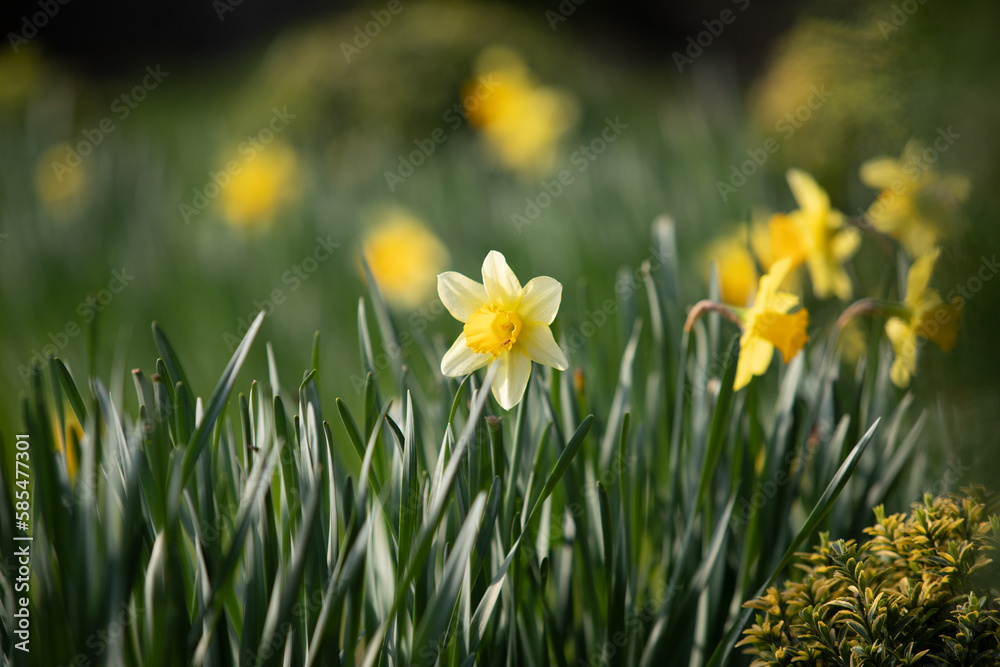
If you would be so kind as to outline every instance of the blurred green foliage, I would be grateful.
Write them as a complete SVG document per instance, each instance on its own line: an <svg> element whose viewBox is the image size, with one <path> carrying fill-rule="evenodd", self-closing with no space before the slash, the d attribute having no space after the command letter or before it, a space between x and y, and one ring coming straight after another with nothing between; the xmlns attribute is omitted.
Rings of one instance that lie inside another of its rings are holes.
<svg viewBox="0 0 1000 667"><path fill-rule="evenodd" d="M145 327L153 320L169 322L176 342L188 357L193 386L208 388L247 322L280 291L283 298L261 331L290 368L303 367L312 331L324 331L322 359L341 371L323 376L320 393L358 402L354 309L363 288L356 256L366 213L382 205L404 205L425 220L450 251L453 268L472 275L487 249L503 249L514 266L537 266L567 285L564 328L586 323L588 305L613 294L617 270L634 273L649 255L648 224L663 211L674 215L681 255L693 258L704 242L762 210L788 208L790 198L782 180L786 166L810 168L848 214L866 208L874 194L857 181L857 165L874 154L896 155L908 137L932 139L939 126L954 126L963 136L941 159L941 167L968 174L974 183L965 225L946 246L939 287L966 285L997 246L996 127L991 115L998 94L992 34L998 9L990 2L925 3L884 39L879 24L900 2L843 4L836 20L801 21L748 96L738 85L720 42L681 74L671 64L602 57L563 25L553 34L544 18L497 4L411 3L349 60L343 48L371 18L368 8L290 32L255 52L188 71L155 62L170 74L123 118L117 101L147 76L142 65L130 77L92 82L28 49L4 56L0 127L0 296L0 370L5 400L0 403L0 431L9 435L19 422L15 398L24 388L28 364L53 352L82 374L102 370L117 378L155 353ZM483 46L505 43L521 53L542 82L571 90L583 111L555 169L572 168L576 180L525 228L511 222L545 191L543 181L510 175L493 162L466 122L453 129L444 114L461 102L461 88ZM923 354L917 391L949 422L940 445L974 464L974 475L989 479L1000 401L995 381L1000 354L993 343L1000 281L985 281L965 312L958 345L950 355ZM295 115L279 136L299 156L298 195L280 209L271 227L248 230L226 226L217 202L186 223L179 208L204 191L233 148L266 127L277 107ZM84 142L106 117L114 124L79 167L85 183L60 211L42 201L35 180L40 158L53 145ZM807 90L828 81L834 97L786 141L766 109L792 113L809 98L800 91L777 95L779 106L762 107L763 89L780 88L786 71ZM782 137L781 150L728 201L719 199L717 184L768 136ZM430 296L426 308L400 314L403 329L445 345L456 333ZM866 243L853 268L867 282L893 292L895 267L878 243ZM438 127L448 137L405 182L390 190L384 175ZM575 150L599 136L609 117L628 127L583 173L570 160ZM678 289L692 301L706 293L702 274L685 262ZM311 274L297 270L323 243L341 246ZM114 270L136 277L119 294L111 291ZM409 347L401 352L407 364L430 367ZM624 342L629 324L618 323L609 347ZM113 384L111 393L132 407L130 394ZM258 374L266 362L258 353L247 364ZM598 348L606 365L616 356Z"/></svg>

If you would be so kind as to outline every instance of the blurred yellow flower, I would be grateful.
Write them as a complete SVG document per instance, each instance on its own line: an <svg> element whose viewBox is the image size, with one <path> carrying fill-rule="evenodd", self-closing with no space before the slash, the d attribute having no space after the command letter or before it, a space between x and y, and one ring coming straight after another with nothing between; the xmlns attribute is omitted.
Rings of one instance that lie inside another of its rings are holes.
<svg viewBox="0 0 1000 667"><path fill-rule="evenodd" d="M753 257L749 250L744 233L736 233L715 239L705 249L703 253L707 273L713 260L716 264L720 283L720 297L725 303L742 307L747 305L757 284L757 272Z"/></svg>
<svg viewBox="0 0 1000 667"><path fill-rule="evenodd" d="M243 161L230 159L226 164L226 171L229 175L229 182L221 188L224 216L232 226L244 228L267 228L273 223L280 205L296 196L298 192L298 161L295 151L286 145L275 142L259 149Z"/></svg>
<svg viewBox="0 0 1000 667"><path fill-rule="evenodd" d="M788 314L790 310L799 304L799 299L794 294L777 291L792 267L791 260L786 258L778 261L773 265L769 273L761 277L759 286L753 305L739 314L743 326L734 389L738 390L748 385L753 376L764 374L769 367L775 347L780 351L784 362L790 361L804 346L807 341L808 311L803 308L792 314Z"/></svg>
<svg viewBox="0 0 1000 667"><path fill-rule="evenodd" d="M940 252L939 247L932 250L915 261L908 272L906 293L900 314L889 318L885 326L885 331L892 345L896 356L890 371L891 380L897 387L904 388L908 386L916 368L918 337L933 340L943 351L948 351L955 345L961 308L957 296L950 305L944 303L938 291L927 286Z"/></svg>
<svg viewBox="0 0 1000 667"><path fill-rule="evenodd" d="M470 123L481 130L490 146L506 168L529 175L543 173L554 165L559 138L575 123L578 113L576 101L571 95L555 88L538 85L525 64L516 53L503 47L490 47L477 58L476 78L466 83L463 89L463 104Z"/></svg>
<svg viewBox="0 0 1000 667"><path fill-rule="evenodd" d="M875 201L867 211L867 217L876 229L900 241L910 257L920 257L931 250L946 233L949 224L957 212L958 204L967 198L970 188L968 179L960 175L936 173L931 166L938 159L939 149L933 148L925 149L919 142L912 140L904 148L900 158L878 157L867 161L861 166L860 177L863 183L880 191ZM946 137L942 136L935 142L935 146Z"/></svg>
<svg viewBox="0 0 1000 667"><path fill-rule="evenodd" d="M523 288L501 253L491 250L484 262L482 269L483 284L478 283L456 272L446 272L438 275L438 293L445 306L454 317L465 324L461 334L442 359L441 370L445 376L460 377L489 364L500 364L491 389L494 396L503 409L510 410L522 399L530 375L533 361L564 371L568 366L568 360L555 341L549 326L556 316L561 300L562 285L552 278L544 276L533 278Z"/></svg>
<svg viewBox="0 0 1000 667"><path fill-rule="evenodd" d="M819 298L836 296L842 300L848 300L852 293L852 284L842 265L855 254L860 244L860 232L856 229L845 226L845 215L831 208L828 195L808 173L792 168L785 177L800 208L786 215L779 214L771 217L769 224L770 251L773 259L789 259L792 267L806 263L815 295Z"/></svg>
<svg viewBox="0 0 1000 667"><path fill-rule="evenodd" d="M446 248L428 229L421 220L407 210L400 208L392 208L382 212L374 219L372 228L362 241L364 255L380 291L389 304L405 309L412 309L431 298L436 282L436 275L448 264L449 256Z"/></svg>
<svg viewBox="0 0 1000 667"><path fill-rule="evenodd" d="M69 221L77 217L86 201L88 180L85 167L69 144L61 143L52 146L45 150L35 164L35 189L43 208L53 218L61 222Z"/></svg>

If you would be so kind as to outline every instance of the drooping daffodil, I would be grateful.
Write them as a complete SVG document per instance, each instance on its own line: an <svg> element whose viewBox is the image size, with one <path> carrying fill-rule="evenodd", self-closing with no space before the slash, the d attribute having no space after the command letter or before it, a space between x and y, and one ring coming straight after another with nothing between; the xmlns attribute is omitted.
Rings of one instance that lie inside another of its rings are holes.
<svg viewBox="0 0 1000 667"><path fill-rule="evenodd" d="M799 208L786 215L774 215L769 222L771 251L775 260L788 258L793 268L803 262L807 267L815 295L821 299L835 296L842 300L850 299L852 292L852 284L843 264L855 254L860 244L860 234L857 229L847 226L844 214L831 208L829 196L808 173L792 168L785 176Z"/></svg>
<svg viewBox="0 0 1000 667"><path fill-rule="evenodd" d="M956 296L951 304L945 304L937 290L928 286L933 269L940 253L940 248L934 248L914 262L908 271L906 292L900 312L887 320L885 330L894 350L895 358L890 371L890 378L897 387L906 388L916 371L918 337L934 341L941 349L947 352L954 346L957 336L960 312L960 302Z"/></svg>
<svg viewBox="0 0 1000 667"><path fill-rule="evenodd" d="M749 384L754 375L762 375L767 371L776 348L780 351L784 362L789 362L804 346L808 339L806 331L809 319L808 311L803 307L794 313L789 312L799 305L799 298L793 294L779 289L793 267L790 259L784 258L775 262L768 273L760 278L753 304L746 308L733 307L707 300L699 301L689 312L684 327L685 331L690 331L699 317L706 312L715 312L741 327L740 348L734 383L734 390L739 390Z"/></svg>
<svg viewBox="0 0 1000 667"><path fill-rule="evenodd" d="M907 253L912 257L920 257L929 252L946 233L951 220L957 213L958 204L967 198L970 188L969 180L963 176L936 172L931 166L938 156L936 149L925 149L920 143L911 140L904 148L900 158L876 157L861 165L860 178L864 184L880 191L865 215L876 229L900 241Z"/></svg>
<svg viewBox="0 0 1000 667"><path fill-rule="evenodd" d="M763 375L769 367L775 348L779 350L785 363L791 360L804 346L807 341L808 311L803 308L792 314L788 312L799 304L799 298L793 294L778 289L791 269L791 261L786 258L778 261L772 266L769 273L761 277L754 302L751 307L741 312L737 311L743 330L740 340L740 351L734 384L735 391L745 387L755 375Z"/></svg>
<svg viewBox="0 0 1000 667"><path fill-rule="evenodd" d="M491 364L498 365L491 392L502 407L509 411L522 399L531 371L532 361L562 370L568 368L568 360L556 342L549 327L557 314L561 300L562 285L553 278L545 276L533 278L523 288L501 253L491 250L482 266L482 284L456 272L445 272L438 275L438 292L443 304L456 319L464 323L463 331L441 360L441 371L445 376L460 377Z"/></svg>

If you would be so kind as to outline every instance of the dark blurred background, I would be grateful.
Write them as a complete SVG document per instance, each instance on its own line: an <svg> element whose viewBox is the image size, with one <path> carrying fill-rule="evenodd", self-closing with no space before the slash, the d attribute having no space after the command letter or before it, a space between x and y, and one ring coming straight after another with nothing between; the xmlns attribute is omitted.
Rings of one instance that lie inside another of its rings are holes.
<svg viewBox="0 0 1000 667"><path fill-rule="evenodd" d="M366 3L331 0L220 0L136 3L116 0L94 4L69 0L43 29L38 39L48 53L92 76L124 73L131 64L167 59L198 69L208 61L238 58L241 51L261 46L290 26L303 25L344 12L366 8ZM573 7L572 20L556 23L557 28L574 32L586 42L588 50L628 58L667 60L676 47L684 45L687 37L704 29L702 22L734 4L729 0L612 3L595 0L581 1L525 0L506 4L527 14L542 16L548 11L560 12L560 6ZM749 75L764 64L771 42L791 26L800 9L819 9L831 16L846 16L863 3L850 0L829 3L795 0L753 1L754 9L740 29L727 37L720 50L732 52L740 70ZM16 0L0 7L0 21L4 34L17 29L24 16L39 11L39 1Z"/></svg>

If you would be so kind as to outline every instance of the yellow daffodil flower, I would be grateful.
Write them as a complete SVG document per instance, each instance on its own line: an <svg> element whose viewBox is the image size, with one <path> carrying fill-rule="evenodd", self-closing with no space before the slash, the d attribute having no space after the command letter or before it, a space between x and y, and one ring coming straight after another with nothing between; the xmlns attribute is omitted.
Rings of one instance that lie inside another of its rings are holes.
<svg viewBox="0 0 1000 667"><path fill-rule="evenodd" d="M831 208L828 195L808 173L792 168L787 174L787 182L800 208L786 215L774 215L770 221L770 251L775 260L783 258L789 259L793 268L803 263L807 266L815 295L819 298L837 297L842 300L851 298L852 288L850 280L842 265L855 254L860 244L860 233L856 229L845 226L845 216L840 212Z"/></svg>
<svg viewBox="0 0 1000 667"><path fill-rule="evenodd" d="M504 47L493 47L483 52L478 59L475 78L463 87L463 105L471 125L479 128L501 163L507 168L530 176L547 171L553 164L559 139L576 122L577 106L573 98L561 90L536 84L532 74L518 55Z"/></svg>
<svg viewBox="0 0 1000 667"><path fill-rule="evenodd" d="M904 148L900 158L880 157L869 160L861 166L860 177L863 183L881 191L867 212L867 217L876 229L900 241L907 253L912 257L920 257L930 251L945 234L949 223L956 213L957 204L967 199L970 187L968 179L959 175L937 173L930 167L939 154L933 149L925 149L917 141L910 141Z"/></svg>
<svg viewBox="0 0 1000 667"><path fill-rule="evenodd" d="M280 204L293 197L297 190L298 160L295 152L290 147L275 142L259 150L244 162L230 161L227 165L239 164L238 168L226 169L230 176L228 184L221 188L223 209L226 220L235 227L246 228L267 228L273 223Z"/></svg>
<svg viewBox="0 0 1000 667"><path fill-rule="evenodd" d="M928 287L933 268L940 253L940 248L935 248L914 262L907 275L907 284L902 313L889 318L885 326L885 331L894 349L895 359L890 371L890 378L897 387L904 388L909 385L911 377L915 375L918 344L918 337L933 340L943 351L949 351L956 341L960 312L959 299L954 299L951 304L945 304L937 290Z"/></svg>
<svg viewBox="0 0 1000 667"><path fill-rule="evenodd" d="M744 329L740 341L740 351L734 385L735 391L745 387L755 375L763 375L770 364L775 347L781 352L784 363L790 361L804 346L807 341L808 312L804 308L791 315L790 310L799 304L799 299L793 294L777 290L793 266L788 258L776 261L769 273L761 277L757 293L753 305L739 314Z"/></svg>
<svg viewBox="0 0 1000 667"><path fill-rule="evenodd" d="M802 292L804 278L794 268L805 262L805 256L801 252L801 245L797 233L787 231L787 226L792 224L787 215L781 214L772 215L754 211L750 231L750 243L752 255L766 274L777 260L785 258L791 259L792 270L780 287L789 292L798 294ZM754 286L756 287L756 276Z"/></svg>
<svg viewBox="0 0 1000 667"><path fill-rule="evenodd" d="M562 285L548 276L537 277L528 282L523 288L501 253L492 250L487 256L482 267L482 284L456 272L446 272L438 275L438 292L441 300L453 317L464 323L464 330L442 359L441 372L446 376L461 377L489 364L499 364L492 387L493 396L504 409L510 410L520 401L526 388L533 361L564 371L568 366L568 360L555 341L549 326L556 316L561 300Z"/></svg>
<svg viewBox="0 0 1000 667"><path fill-rule="evenodd" d="M382 212L374 220L373 226L362 242L365 258L381 293L389 304L404 309L414 309L432 297L437 274L447 265L449 256L446 248L418 217L403 208L393 208Z"/></svg>
<svg viewBox="0 0 1000 667"><path fill-rule="evenodd" d="M753 293L757 283L757 272L753 257L750 252L744 234L738 233L716 239L707 246L704 252L705 264L709 265L713 260L716 264L719 278L720 296L723 302L740 307L746 306Z"/></svg>

